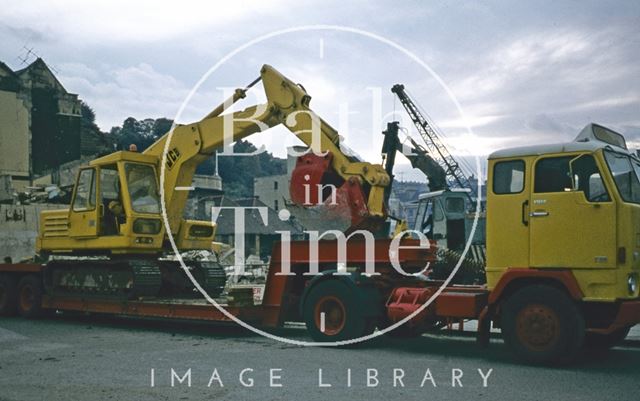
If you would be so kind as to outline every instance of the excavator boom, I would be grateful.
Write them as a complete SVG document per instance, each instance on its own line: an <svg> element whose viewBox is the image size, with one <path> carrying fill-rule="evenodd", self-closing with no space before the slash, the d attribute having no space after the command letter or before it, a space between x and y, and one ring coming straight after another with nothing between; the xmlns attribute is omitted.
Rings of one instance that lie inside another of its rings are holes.
<svg viewBox="0 0 640 401"><path fill-rule="evenodd" d="M315 159L324 159L328 161L324 169L337 176L339 185L345 183L361 187L364 198L356 213L360 217L352 219L355 225L366 225L366 218L381 220L385 219L384 198L384 188L389 185L389 177L382 166L354 160L341 151L338 132L309 108L311 98L301 86L291 81L268 64L261 68L261 76L245 89L238 89L233 96L200 121L185 125L177 125L143 153L161 160L166 150L163 181L166 206L172 233L178 232L188 194L184 191L176 191L175 188L190 186L197 166L212 155L214 151L248 136L282 124L308 146L313 153L303 159L307 170L312 166L317 167L323 164ZM323 179L327 171L307 171L302 177L292 176L292 199L297 203L306 203L310 199L304 199L302 185L309 185L313 196L318 185L326 185ZM268 103L249 107L241 111L225 114L221 114L238 100L244 98L246 90L258 82L262 81ZM345 189L343 193L354 193ZM317 197L311 196L315 203Z"/></svg>

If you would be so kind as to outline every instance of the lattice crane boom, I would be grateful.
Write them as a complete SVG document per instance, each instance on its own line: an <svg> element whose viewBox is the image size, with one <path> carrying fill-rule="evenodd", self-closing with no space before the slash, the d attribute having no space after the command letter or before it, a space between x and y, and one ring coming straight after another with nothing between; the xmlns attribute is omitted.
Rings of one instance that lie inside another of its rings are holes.
<svg viewBox="0 0 640 401"><path fill-rule="evenodd" d="M477 194L467 176L465 175L458 162L452 155L442 140L423 114L419 110L414 102L405 91L404 84L397 84L392 87L391 91L397 96L414 124L425 143L427 149L431 155L446 172L448 186L469 189L468 196L472 203Z"/></svg>

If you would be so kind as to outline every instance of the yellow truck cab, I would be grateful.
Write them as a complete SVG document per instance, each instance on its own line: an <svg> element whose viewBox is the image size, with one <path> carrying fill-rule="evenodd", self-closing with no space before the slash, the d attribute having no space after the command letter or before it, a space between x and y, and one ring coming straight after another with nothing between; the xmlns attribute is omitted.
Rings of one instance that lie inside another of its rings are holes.
<svg viewBox="0 0 640 401"><path fill-rule="evenodd" d="M495 152L489 157L489 181L487 209L487 282L492 289L506 270L512 268L553 269L570 269L575 277L586 301L612 301L638 298L638 276L640 269L640 161L635 154L628 150L623 136L596 124L590 124L570 143L508 149Z"/></svg>
<svg viewBox="0 0 640 401"><path fill-rule="evenodd" d="M600 125L588 124L572 142L548 145L522 147L497 151L489 156L487 199L487 285L492 292L508 298L524 287L528 288L530 298L537 298L529 284L547 284L567 295L576 307L570 316L589 333L624 336L640 316L638 281L640 270L640 161L635 153L628 149L623 136ZM514 309L501 314L513 313L507 321L518 336L526 336L535 331L536 320L532 316L530 330L518 333L518 318L525 322L527 313L531 316L538 315L542 322L551 315L540 309L536 312L535 307L545 303L521 302L531 309L519 309L510 302ZM573 341L581 344L582 336L578 330Z"/></svg>

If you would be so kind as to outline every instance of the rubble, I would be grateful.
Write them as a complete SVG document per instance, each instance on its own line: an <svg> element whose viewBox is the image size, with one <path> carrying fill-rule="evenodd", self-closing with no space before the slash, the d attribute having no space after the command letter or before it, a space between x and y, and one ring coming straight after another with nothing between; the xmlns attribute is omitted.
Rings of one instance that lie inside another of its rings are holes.
<svg viewBox="0 0 640 401"><path fill-rule="evenodd" d="M28 190L21 192L14 192L13 196L14 204L23 205L37 203L70 204L71 190L68 188L63 189L56 185L37 185L35 186L30 186L26 188Z"/></svg>

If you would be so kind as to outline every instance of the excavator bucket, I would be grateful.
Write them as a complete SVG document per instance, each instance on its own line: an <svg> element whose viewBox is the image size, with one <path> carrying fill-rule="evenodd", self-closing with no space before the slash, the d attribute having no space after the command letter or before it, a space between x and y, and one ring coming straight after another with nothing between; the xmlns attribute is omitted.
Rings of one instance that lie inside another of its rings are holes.
<svg viewBox="0 0 640 401"><path fill-rule="evenodd" d="M379 228L380 219L371 216L367 207L365 190L359 180L352 178L346 181L339 176L331 167L332 154L328 153L322 157L310 152L302 156L298 157L295 168L291 175L290 188L291 199L295 205L313 210L323 222L323 227L348 232L357 229L368 229L375 230Z"/></svg>

